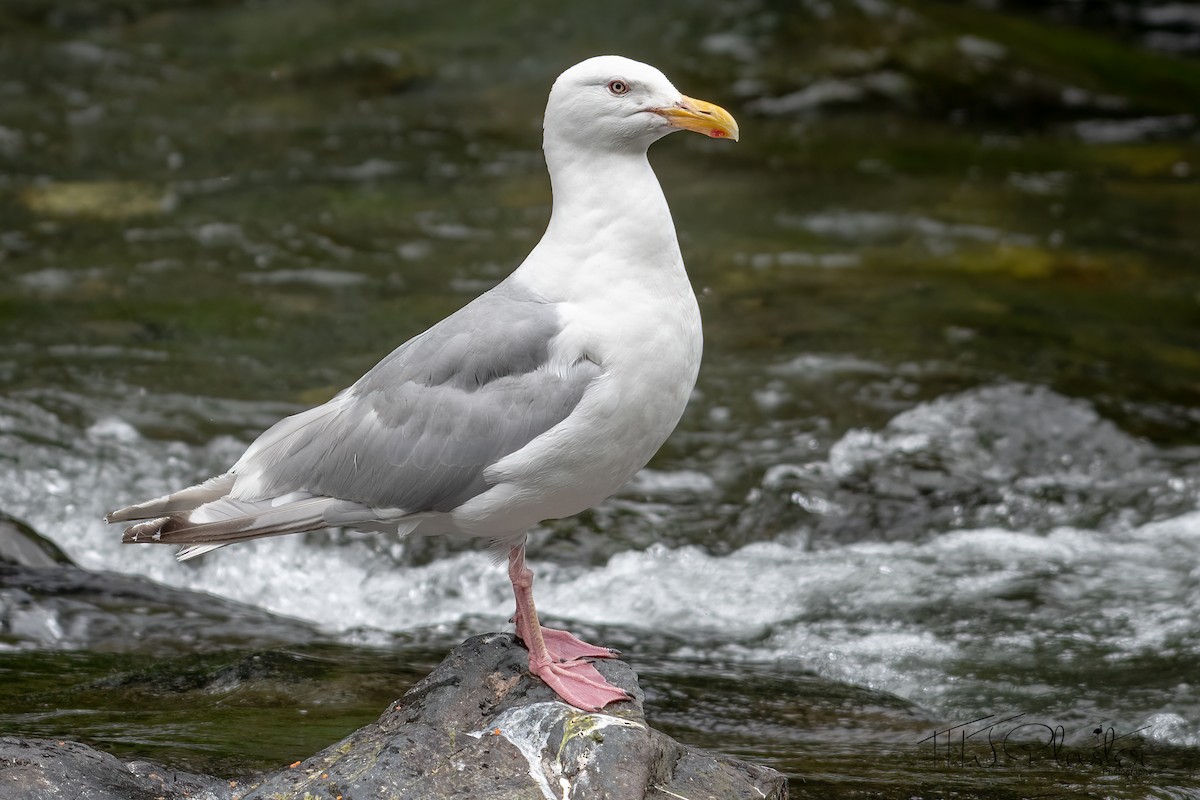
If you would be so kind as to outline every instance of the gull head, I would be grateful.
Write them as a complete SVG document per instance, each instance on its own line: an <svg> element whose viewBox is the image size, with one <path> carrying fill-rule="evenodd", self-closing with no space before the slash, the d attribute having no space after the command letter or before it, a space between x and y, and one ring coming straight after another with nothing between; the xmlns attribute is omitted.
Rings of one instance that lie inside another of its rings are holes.
<svg viewBox="0 0 1200 800"><path fill-rule="evenodd" d="M661 71L649 65L619 56L598 56L579 63L561 74L551 89L545 115L544 132L547 148L561 143L590 150L644 152L654 141L676 130L690 130L715 138L739 139L738 124L728 112L716 105L682 95Z"/></svg>

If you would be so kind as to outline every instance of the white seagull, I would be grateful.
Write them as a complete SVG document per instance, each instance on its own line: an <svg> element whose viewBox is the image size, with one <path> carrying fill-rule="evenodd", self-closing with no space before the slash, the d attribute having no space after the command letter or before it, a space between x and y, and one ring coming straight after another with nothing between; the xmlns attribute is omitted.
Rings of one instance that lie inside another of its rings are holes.
<svg viewBox="0 0 1200 800"><path fill-rule="evenodd" d="M186 559L234 542L337 526L411 534L483 538L507 555L516 604L515 630L530 652L530 668L565 701L584 710L597 710L629 696L605 680L588 660L616 654L539 623L532 595L533 574L525 562L526 532L541 521L574 515L608 498L653 456L678 423L695 383L702 352L701 321L666 200L646 157L649 145L677 129L738 140L736 120L720 107L682 95L658 69L626 58L602 55L575 65L558 77L551 90L544 118L544 153L552 184L553 209L546 233L525 260L508 278L455 313L395 349L359 380L325 404L279 421L256 440L227 472L190 488L112 512L107 522L140 521L124 530L123 542L184 545L177 557Z"/></svg>

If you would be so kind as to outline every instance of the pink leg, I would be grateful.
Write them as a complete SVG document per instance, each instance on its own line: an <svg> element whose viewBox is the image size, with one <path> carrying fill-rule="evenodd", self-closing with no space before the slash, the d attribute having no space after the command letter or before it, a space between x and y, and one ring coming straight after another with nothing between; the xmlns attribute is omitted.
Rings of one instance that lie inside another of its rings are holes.
<svg viewBox="0 0 1200 800"><path fill-rule="evenodd" d="M584 657L614 657L614 651L594 646L580 640L565 631L543 628L538 619L532 595L533 572L525 565L525 546L523 542L509 551L509 576L513 586L517 609L514 618L518 635L529 650L530 671L542 679L566 702L581 709L592 711L601 709L609 703L630 699L627 692L612 685L589 662L578 660Z"/></svg>

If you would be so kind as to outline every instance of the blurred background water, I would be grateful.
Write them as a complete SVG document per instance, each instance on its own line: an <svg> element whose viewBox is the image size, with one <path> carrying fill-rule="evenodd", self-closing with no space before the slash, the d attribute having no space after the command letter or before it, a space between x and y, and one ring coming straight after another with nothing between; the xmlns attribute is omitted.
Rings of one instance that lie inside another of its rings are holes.
<svg viewBox="0 0 1200 800"><path fill-rule="evenodd" d="M301 759L371 719L467 634L504 628L512 603L503 572L476 549L337 531L253 543L178 565L167 549L121 547L103 512L221 472L263 428L346 387L385 353L507 275L542 233L551 200L538 145L544 96L558 71L590 55L614 51L660 66L682 91L728 107L745 132L738 146L675 135L652 149L705 317L706 357L698 388L676 436L623 492L594 511L538 529L531 548L545 614L622 651L642 676L651 721L678 738L784 770L797 797L1198 797L1200 786L1200 14L1194 3L838 0L572 4L278 0L5 0L0 22L0 510L29 524L95 576L10 568L0 585L0 733L81 739L119 754L232 776Z"/></svg>

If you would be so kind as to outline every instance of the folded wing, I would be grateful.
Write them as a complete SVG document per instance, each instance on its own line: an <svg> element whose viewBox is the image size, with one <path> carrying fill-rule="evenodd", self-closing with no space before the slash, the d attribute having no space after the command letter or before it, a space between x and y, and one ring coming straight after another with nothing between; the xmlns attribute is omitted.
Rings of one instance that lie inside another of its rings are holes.
<svg viewBox="0 0 1200 800"><path fill-rule="evenodd" d="M561 326L555 307L522 295L504 283L395 350L351 387L323 405L281 420L254 442L229 472L193 487L109 514L108 521L149 520L126 529L125 541L210 545L185 552L189 555L240 540L340 525L400 529L411 528L424 516L449 511L489 488L483 474L489 465L518 450L568 417L602 368L584 357L565 363L552 363L551 348Z"/></svg>

